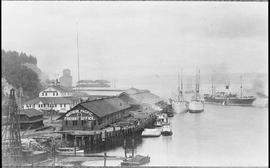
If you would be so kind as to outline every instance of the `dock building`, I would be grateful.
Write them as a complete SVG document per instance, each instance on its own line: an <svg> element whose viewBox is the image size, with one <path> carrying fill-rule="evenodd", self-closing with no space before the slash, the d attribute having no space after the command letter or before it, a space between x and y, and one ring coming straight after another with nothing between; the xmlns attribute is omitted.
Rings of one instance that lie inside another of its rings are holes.
<svg viewBox="0 0 270 168"><path fill-rule="evenodd" d="M62 119L62 125L63 131L70 130L98 130L111 124L114 123L124 117L130 107L129 105L117 97L108 97L110 98L105 98L94 100L82 102L78 104L61 116L59 119Z"/></svg>
<svg viewBox="0 0 270 168"><path fill-rule="evenodd" d="M141 90L134 88L130 88L119 95L119 98L126 102L128 104L134 107L142 106L146 108L148 107L158 111L162 110L162 107L160 107L160 104L163 104L164 101L158 96L152 93L148 90Z"/></svg>
<svg viewBox="0 0 270 168"><path fill-rule="evenodd" d="M110 82L105 80L80 80L79 82L78 80L76 87L73 88L73 90L77 92L78 91L86 93L89 95L94 96L117 96L123 92L124 92L124 90L113 87L110 86Z"/></svg>
<svg viewBox="0 0 270 168"><path fill-rule="evenodd" d="M19 119L20 127L22 130L29 129L36 129L44 126L43 121L43 113L41 111L33 109L29 109L25 110L21 110L19 115L20 115Z"/></svg>

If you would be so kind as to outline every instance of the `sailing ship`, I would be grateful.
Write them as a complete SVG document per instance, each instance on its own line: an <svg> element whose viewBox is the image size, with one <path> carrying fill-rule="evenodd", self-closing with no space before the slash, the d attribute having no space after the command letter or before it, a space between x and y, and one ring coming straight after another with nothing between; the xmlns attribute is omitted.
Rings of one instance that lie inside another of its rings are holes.
<svg viewBox="0 0 270 168"><path fill-rule="evenodd" d="M191 113L196 113L203 112L204 110L204 101L201 97L199 93L200 76L200 71L199 69L196 75L196 81L195 94L192 98L188 106L188 111Z"/></svg>
<svg viewBox="0 0 270 168"><path fill-rule="evenodd" d="M254 96L244 96L243 97L242 75L241 78L241 83L240 90L241 92L239 97L237 94L235 94L231 93L230 88L230 84L227 84L225 87L225 91L221 92L218 92L214 93L213 78L212 79L212 93L211 95L207 94L204 95L205 102L208 103L213 104L230 105L248 106L251 106L252 104L256 99Z"/></svg>
<svg viewBox="0 0 270 168"><path fill-rule="evenodd" d="M188 109L187 104L188 104L187 101L184 100L183 91L183 82L182 78L183 74L182 73L182 69L181 72L181 84L179 87L179 72L178 75L178 93L177 100L172 101L172 107L175 113L183 113L187 112Z"/></svg>

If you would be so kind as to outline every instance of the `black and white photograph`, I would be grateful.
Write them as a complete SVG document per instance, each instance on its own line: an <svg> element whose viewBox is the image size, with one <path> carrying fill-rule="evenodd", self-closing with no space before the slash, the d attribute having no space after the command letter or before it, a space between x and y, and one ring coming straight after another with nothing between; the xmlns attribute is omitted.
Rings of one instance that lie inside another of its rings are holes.
<svg viewBox="0 0 270 168"><path fill-rule="evenodd" d="M2 167L163 167L268 167L268 1L86 1L1 1L1 33L2 107L1 111L2 119Z"/></svg>

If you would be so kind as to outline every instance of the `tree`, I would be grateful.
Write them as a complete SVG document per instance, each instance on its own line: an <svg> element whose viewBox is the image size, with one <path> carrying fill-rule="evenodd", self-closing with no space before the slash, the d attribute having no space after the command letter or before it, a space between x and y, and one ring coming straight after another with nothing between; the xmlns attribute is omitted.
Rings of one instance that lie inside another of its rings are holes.
<svg viewBox="0 0 270 168"><path fill-rule="evenodd" d="M24 92L25 99L28 100L38 96L39 91L42 89L41 86L40 80L37 73L35 72L31 69L23 65L26 63L37 64L37 60L36 58L32 56L28 56L24 53L19 53L15 51L11 51L5 52L7 51L2 50L2 77L6 78L7 82L18 89L18 88L22 87L22 88Z"/></svg>

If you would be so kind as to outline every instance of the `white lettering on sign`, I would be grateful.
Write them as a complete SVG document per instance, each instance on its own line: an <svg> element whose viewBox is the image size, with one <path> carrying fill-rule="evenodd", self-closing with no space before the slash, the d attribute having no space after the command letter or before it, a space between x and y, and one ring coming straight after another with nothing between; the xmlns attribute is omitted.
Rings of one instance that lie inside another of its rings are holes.
<svg viewBox="0 0 270 168"><path fill-rule="evenodd" d="M68 112L64 118L66 120L95 120L91 112L84 110L73 110L69 112L69 114ZM89 115L87 116L82 116L82 113ZM73 114L78 114L75 116L70 116Z"/></svg>

